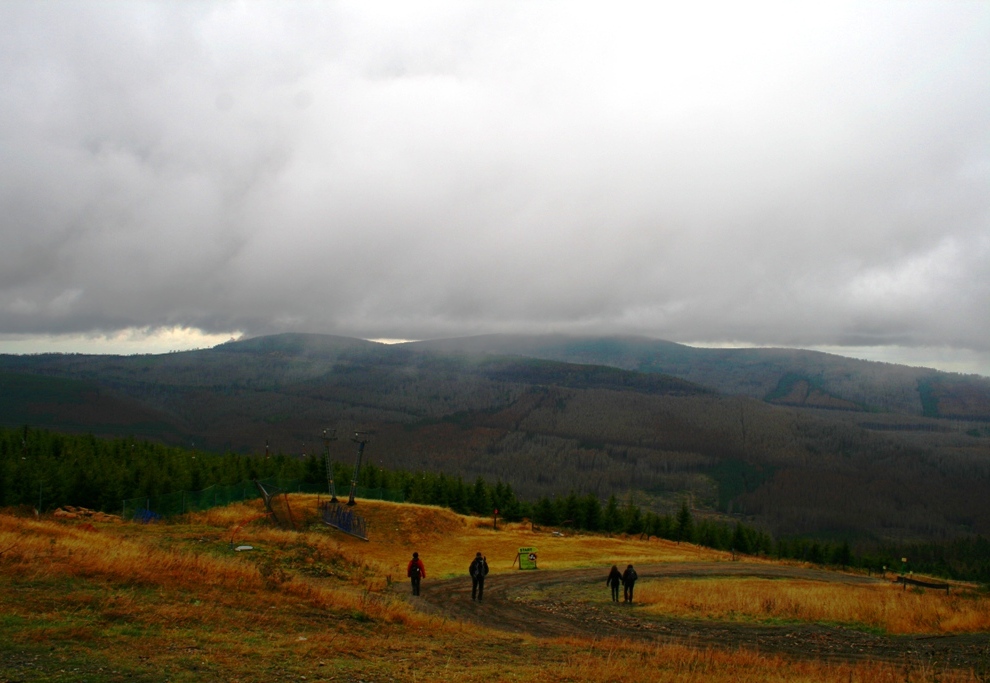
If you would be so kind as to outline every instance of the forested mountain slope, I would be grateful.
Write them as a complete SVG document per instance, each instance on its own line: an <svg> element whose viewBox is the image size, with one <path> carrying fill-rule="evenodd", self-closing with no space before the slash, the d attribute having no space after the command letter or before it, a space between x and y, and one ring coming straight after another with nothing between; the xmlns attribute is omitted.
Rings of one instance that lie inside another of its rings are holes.
<svg viewBox="0 0 990 683"><path fill-rule="evenodd" d="M898 413L962 419L990 420L990 378L942 372L930 369L858 360L820 352L789 349L720 349L696 348L665 341L634 337L595 337L486 335L475 337L410 343L415 347L449 353L515 355L577 363L604 365L642 372L657 372L671 375L730 394L740 394L779 404L832 409Z"/></svg>
<svg viewBox="0 0 990 683"><path fill-rule="evenodd" d="M501 355L486 341L393 345L317 335L277 335L190 352L127 357L48 354L0 357L0 423L109 434L133 434L218 450L298 454L320 452L322 429L375 431L366 457L385 466L506 480L523 497L558 494L631 495L640 503L667 512L689 496L695 509L740 514L778 534L819 533L880 538L924 539L990 532L990 431L986 424L828 406L830 410L774 404L745 395L732 396L672 375L615 368L667 343L638 340L588 341L583 361L606 348L613 366ZM335 457L351 459L354 445L345 439L331 445ZM671 353L691 354L696 351L670 344ZM715 375L717 362L704 372Z"/></svg>

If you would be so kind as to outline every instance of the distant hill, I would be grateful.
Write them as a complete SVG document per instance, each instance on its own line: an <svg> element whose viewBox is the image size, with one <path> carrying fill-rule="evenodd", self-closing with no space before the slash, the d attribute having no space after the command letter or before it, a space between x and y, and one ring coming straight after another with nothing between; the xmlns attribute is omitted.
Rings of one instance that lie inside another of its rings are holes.
<svg viewBox="0 0 990 683"><path fill-rule="evenodd" d="M970 420L990 420L990 378L848 358L820 352L788 349L720 349L696 348L670 342L636 337L596 337L488 335L474 337L410 343L413 347L447 353L515 355L574 363L603 365L648 373L662 373L715 389L720 393L743 395L783 405L898 413Z"/></svg>
<svg viewBox="0 0 990 683"><path fill-rule="evenodd" d="M389 345L341 337L287 334L226 343L207 350L140 356L41 355L0 357L0 425L27 424L107 436L128 434L211 449L261 454L267 448L289 454L322 452L322 429L374 431L365 456L390 467L507 480L522 497L571 493L627 497L662 512L677 509L685 497L702 513L740 516L779 535L809 533L907 540L990 532L990 424L986 423L987 382L983 379L787 350L710 350L639 338L489 337ZM333 458L352 459L354 446L344 437L330 447Z"/></svg>
<svg viewBox="0 0 990 683"><path fill-rule="evenodd" d="M40 427L73 431L93 431L101 433L123 433L160 439L185 440L169 422L168 418L147 407L139 401L118 395L92 380L81 380L39 375L0 372L0 424L8 426L27 424Z"/></svg>

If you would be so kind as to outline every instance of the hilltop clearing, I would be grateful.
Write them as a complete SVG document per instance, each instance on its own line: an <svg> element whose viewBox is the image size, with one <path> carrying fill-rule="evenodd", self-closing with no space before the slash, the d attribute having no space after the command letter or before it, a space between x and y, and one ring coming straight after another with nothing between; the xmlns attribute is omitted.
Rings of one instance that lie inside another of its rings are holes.
<svg viewBox="0 0 990 683"><path fill-rule="evenodd" d="M702 681L718 683L761 681L880 681L909 680L976 681L988 671L976 646L981 637L931 630L932 648L916 637L898 639L804 620L781 630L728 618L685 618L656 603L627 609L609 604L603 575L610 564L634 562L641 570L642 595L653 581L706 575L697 594L714 594L719 582L750 574L785 581L810 578L825 587L893 588L868 577L822 572L759 561L731 562L731 556L687 545L625 537L559 535L520 524L493 530L489 520L461 516L438 508L360 501L355 509L368 519L369 542L327 528L317 521L316 496L289 496L300 530L271 527L258 501L192 514L168 523L140 524L0 515L0 681L245 681L300 680L369 682L429 680L486 681ZM470 603L466 564L477 550L486 553L492 568L484 604ZM415 549L428 567L423 598L409 599L404 566ZM519 547L536 547L541 569L524 573L512 568ZM952 595L987 615L987 595L955 587ZM950 602L937 602L947 624L950 610L963 608ZM941 600L941 596L910 591L902 595Z"/></svg>

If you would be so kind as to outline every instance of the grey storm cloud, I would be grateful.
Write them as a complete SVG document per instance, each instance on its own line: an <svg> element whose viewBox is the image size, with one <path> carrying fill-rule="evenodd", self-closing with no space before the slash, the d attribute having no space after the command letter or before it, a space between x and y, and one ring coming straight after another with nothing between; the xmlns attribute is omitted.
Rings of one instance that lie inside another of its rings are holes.
<svg viewBox="0 0 990 683"><path fill-rule="evenodd" d="M675 340L790 345L898 345L990 350L990 6L986 3L413 3L4 3L0 12L0 333L54 334L179 325L214 332L316 331L370 337L423 338L489 332L638 333Z"/></svg>

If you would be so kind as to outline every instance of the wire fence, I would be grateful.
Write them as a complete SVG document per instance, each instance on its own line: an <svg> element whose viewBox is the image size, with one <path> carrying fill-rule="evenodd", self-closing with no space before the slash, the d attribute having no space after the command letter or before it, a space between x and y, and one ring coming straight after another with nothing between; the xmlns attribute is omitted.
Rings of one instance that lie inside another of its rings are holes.
<svg viewBox="0 0 990 683"><path fill-rule="evenodd" d="M246 480L239 483L230 485L214 485L199 491L181 491L155 496L146 496L122 500L122 518L145 523L242 501L261 498L261 494L253 480ZM325 486L307 482L301 479L289 479L269 478L258 481L267 487L276 487L284 493L326 493ZM357 486L354 497L371 500L383 500L395 502L405 502L404 491L379 488L370 488Z"/></svg>
<svg viewBox="0 0 990 683"><path fill-rule="evenodd" d="M352 509L341 505L328 502L322 505L321 515L325 523L346 533L368 541L366 520Z"/></svg>

